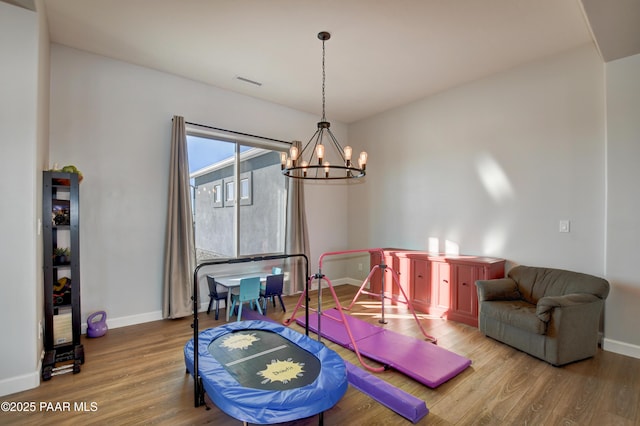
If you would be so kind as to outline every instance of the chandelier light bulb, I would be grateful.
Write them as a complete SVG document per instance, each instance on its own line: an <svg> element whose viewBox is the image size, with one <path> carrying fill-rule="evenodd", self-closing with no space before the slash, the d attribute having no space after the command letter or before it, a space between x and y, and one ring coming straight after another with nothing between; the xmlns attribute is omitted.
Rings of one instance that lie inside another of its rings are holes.
<svg viewBox="0 0 640 426"><path fill-rule="evenodd" d="M318 158L318 164L321 165L323 164L324 155L325 151L324 147L321 143L316 146L316 154Z"/></svg>
<svg viewBox="0 0 640 426"><path fill-rule="evenodd" d="M325 162L324 163L325 177L328 178L329 176L330 163L327 161Z"/></svg>
<svg viewBox="0 0 640 426"><path fill-rule="evenodd" d="M286 152L281 152L280 155L281 165L281 169L284 170L287 162L287 156Z"/></svg>
<svg viewBox="0 0 640 426"><path fill-rule="evenodd" d="M360 168L364 169L362 170L366 169L366 166L368 154L364 151L362 153L361 151L359 158L359 162Z"/></svg>
<svg viewBox="0 0 640 426"><path fill-rule="evenodd" d="M298 148L294 146L293 145L290 149L290 156L293 163L294 165L297 160L298 156Z"/></svg>
<svg viewBox="0 0 640 426"><path fill-rule="evenodd" d="M351 166L352 148L349 146L345 146L344 151L345 162L347 167Z"/></svg>

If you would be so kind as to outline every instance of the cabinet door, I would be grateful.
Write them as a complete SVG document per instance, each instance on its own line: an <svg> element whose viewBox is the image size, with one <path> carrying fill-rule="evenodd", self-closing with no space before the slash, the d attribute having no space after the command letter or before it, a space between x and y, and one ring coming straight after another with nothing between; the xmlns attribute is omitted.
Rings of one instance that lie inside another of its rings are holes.
<svg viewBox="0 0 640 426"><path fill-rule="evenodd" d="M468 316L470 318L477 318L477 293L475 283L481 272L481 268L468 265L456 265L455 270L455 286L454 309L458 315Z"/></svg>
<svg viewBox="0 0 640 426"><path fill-rule="evenodd" d="M429 274L429 262L425 260L412 259L411 262L411 282L412 294L411 298L415 309L416 309L422 312L429 312L432 301L432 297L431 282Z"/></svg>
<svg viewBox="0 0 640 426"><path fill-rule="evenodd" d="M441 314L445 314L450 308L450 265L445 262L432 262L431 267L431 286L432 284L431 292L433 304L434 304L437 311Z"/></svg>
<svg viewBox="0 0 640 426"><path fill-rule="evenodd" d="M398 265L398 269L395 271L399 274L398 276L399 284L402 290L402 291L393 283L393 294L397 297L400 302L406 302L405 295L410 301L413 297L413 289L411 284L412 274L412 261L407 258L401 258L397 259ZM391 278L390 276L388 285L392 286Z"/></svg>
<svg viewBox="0 0 640 426"><path fill-rule="evenodd" d="M394 290L393 276L389 268L393 268L396 273L399 273L399 269L398 258L392 254L384 251L384 260L381 259L380 253L375 252L370 254L370 266L379 265L383 262L388 268L385 268L384 277L384 292L387 297L392 297L392 294L398 294L398 289ZM373 274L370 280L370 292L380 295L383 283L381 269L377 269ZM402 280L402 275L399 275L399 279Z"/></svg>
<svg viewBox="0 0 640 426"><path fill-rule="evenodd" d="M381 290L381 269L376 269L370 278L370 282L369 291L373 293L379 294ZM377 252L372 252L370 255L370 269L376 265L380 265L381 261L381 255Z"/></svg>
<svg viewBox="0 0 640 426"><path fill-rule="evenodd" d="M400 270L398 258L391 254L385 253L385 263L387 266L384 276L384 288L385 296L390 298L399 293L399 291L396 286L392 272L389 268L391 268L395 271L398 276L398 281L402 283L403 277Z"/></svg>

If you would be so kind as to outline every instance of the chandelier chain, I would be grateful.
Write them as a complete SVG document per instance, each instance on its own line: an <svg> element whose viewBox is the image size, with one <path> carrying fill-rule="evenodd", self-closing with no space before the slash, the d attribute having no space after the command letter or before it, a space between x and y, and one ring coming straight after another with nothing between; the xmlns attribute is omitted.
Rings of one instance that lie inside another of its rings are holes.
<svg viewBox="0 0 640 426"><path fill-rule="evenodd" d="M322 58L322 121L326 121L325 110L325 81L326 77L325 68L325 40L322 40L322 51L323 49Z"/></svg>

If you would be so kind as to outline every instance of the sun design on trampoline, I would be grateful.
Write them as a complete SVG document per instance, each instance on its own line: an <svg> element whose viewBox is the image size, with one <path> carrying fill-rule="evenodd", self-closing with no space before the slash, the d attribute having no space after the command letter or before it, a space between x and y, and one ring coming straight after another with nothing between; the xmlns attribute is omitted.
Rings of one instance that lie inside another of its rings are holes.
<svg viewBox="0 0 640 426"><path fill-rule="evenodd" d="M251 346L256 342L260 340L255 334L233 334L228 337L221 343L221 347L224 347L230 349L239 349L244 350Z"/></svg>
<svg viewBox="0 0 640 426"><path fill-rule="evenodd" d="M304 370L303 371L304 363L294 362L289 357L286 361L272 360L270 364L267 364L266 369L256 373L266 379L261 382L263 384L279 381L285 384L294 379L303 376Z"/></svg>

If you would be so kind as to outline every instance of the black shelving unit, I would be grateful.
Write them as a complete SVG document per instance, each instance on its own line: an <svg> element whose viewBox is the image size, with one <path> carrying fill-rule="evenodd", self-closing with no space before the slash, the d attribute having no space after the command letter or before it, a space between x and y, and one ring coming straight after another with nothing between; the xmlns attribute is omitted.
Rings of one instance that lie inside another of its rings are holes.
<svg viewBox="0 0 640 426"><path fill-rule="evenodd" d="M81 340L80 267L79 226L79 174L45 171L43 175L43 219L44 309L44 342L45 356L42 368L42 377L45 381L56 375L69 372L78 373L84 361L84 351Z"/></svg>

